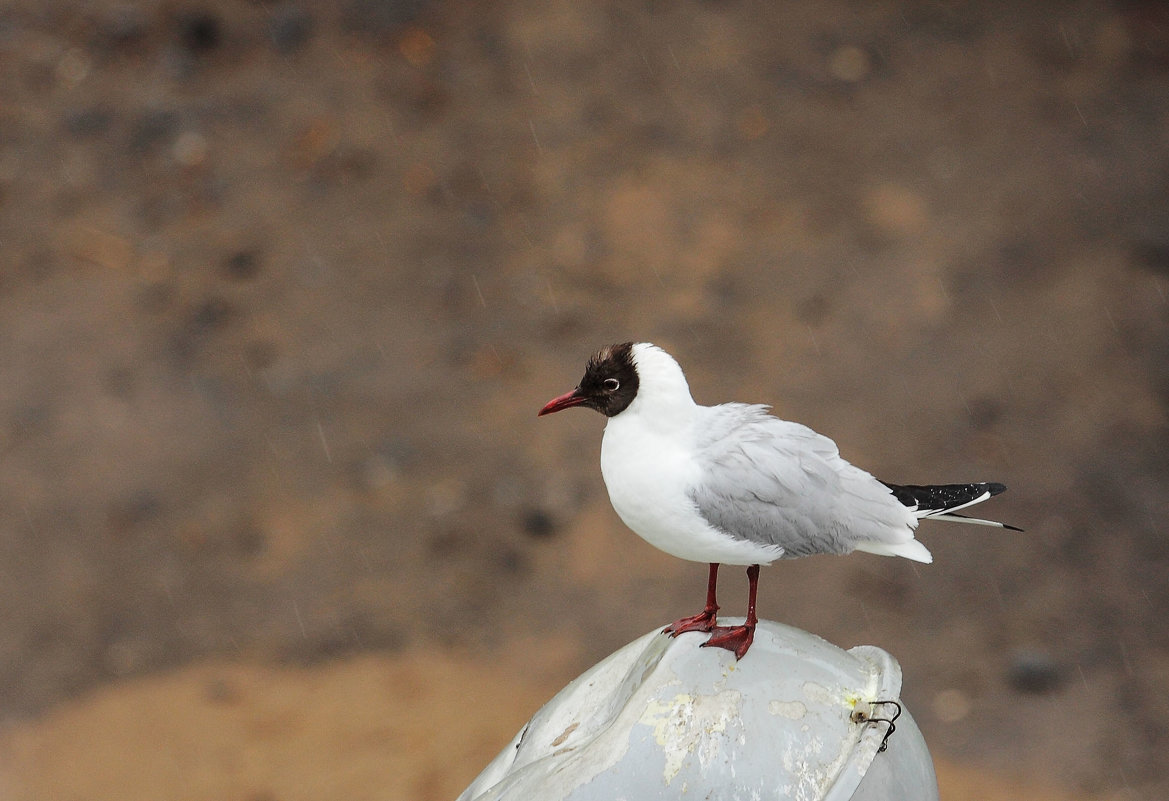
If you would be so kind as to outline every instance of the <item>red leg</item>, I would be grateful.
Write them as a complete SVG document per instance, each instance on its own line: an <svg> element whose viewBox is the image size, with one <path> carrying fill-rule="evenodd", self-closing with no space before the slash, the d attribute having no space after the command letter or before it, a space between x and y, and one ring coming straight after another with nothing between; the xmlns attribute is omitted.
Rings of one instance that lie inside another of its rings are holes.
<svg viewBox="0 0 1169 801"><path fill-rule="evenodd" d="M707 601L704 610L699 614L682 618L665 628L662 633L667 633L673 636L683 633L693 631L710 632L716 623L716 614L719 608L716 602L716 586L719 563L710 563Z"/></svg>
<svg viewBox="0 0 1169 801"><path fill-rule="evenodd" d="M710 629L712 636L701 647L720 647L734 652L737 660L743 658L752 644L754 632L757 623L756 608L757 585L760 566L756 564L749 567L747 571L749 582L749 600L747 616L744 624L739 626L715 626Z"/></svg>

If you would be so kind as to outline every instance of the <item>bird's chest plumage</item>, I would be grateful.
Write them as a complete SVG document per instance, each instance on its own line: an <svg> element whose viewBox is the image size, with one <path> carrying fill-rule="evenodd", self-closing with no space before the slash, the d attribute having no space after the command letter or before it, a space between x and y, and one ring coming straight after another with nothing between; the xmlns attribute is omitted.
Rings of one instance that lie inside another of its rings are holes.
<svg viewBox="0 0 1169 801"><path fill-rule="evenodd" d="M638 531L647 524L642 518L657 519L682 510L695 513L687 493L699 478L699 470L690 452L688 431L658 432L641 427L622 425L621 419L613 419L606 427L601 450L601 469L614 506L623 519ZM635 519L642 525L633 525Z"/></svg>
<svg viewBox="0 0 1169 801"><path fill-rule="evenodd" d="M694 561L745 564L772 561L776 556L771 549L761 550L759 546L734 540L711 526L701 515L692 497L692 489L701 479L701 466L696 459L693 445L695 433L692 423L660 430L633 420L627 421L618 416L608 422L601 446L601 467L612 505L626 525L652 545L677 557Z"/></svg>

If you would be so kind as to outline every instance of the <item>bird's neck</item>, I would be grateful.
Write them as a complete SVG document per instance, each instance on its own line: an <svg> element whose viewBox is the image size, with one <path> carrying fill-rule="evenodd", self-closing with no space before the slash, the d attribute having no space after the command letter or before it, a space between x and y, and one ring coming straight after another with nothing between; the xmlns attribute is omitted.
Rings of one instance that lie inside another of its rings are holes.
<svg viewBox="0 0 1169 801"><path fill-rule="evenodd" d="M677 362L662 350L645 342L633 346L633 359L640 380L636 396L627 409L609 421L620 429L629 426L645 430L668 431L691 426L699 408L694 402L685 376Z"/></svg>
<svg viewBox="0 0 1169 801"><path fill-rule="evenodd" d="M646 391L644 382L637 396L625 412L611 419L609 424L633 423L635 418L637 427L667 434L691 427L701 407L694 402L683 378L680 386L662 387L655 391ZM628 418L626 422L621 419Z"/></svg>

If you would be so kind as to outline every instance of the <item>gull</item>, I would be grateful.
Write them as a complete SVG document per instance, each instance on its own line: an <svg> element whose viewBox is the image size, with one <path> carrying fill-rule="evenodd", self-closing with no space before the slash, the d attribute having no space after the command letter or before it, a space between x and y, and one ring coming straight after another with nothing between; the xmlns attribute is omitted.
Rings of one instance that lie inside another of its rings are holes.
<svg viewBox="0 0 1169 801"><path fill-rule="evenodd" d="M655 344L626 342L603 348L589 359L582 381L571 391L548 402L537 414L541 416L580 405L607 416L601 447L601 471L612 505L623 522L651 545L682 559L709 564L707 602L701 613L678 620L662 631L672 636L695 631L711 634L702 646L722 647L741 659L751 646L757 621L755 606L760 565L816 554L843 554L860 551L930 563L933 556L913 535L920 519L962 522L1022 531L1004 523L968 517L957 512L1005 491L1005 485L994 482L934 485L900 485L883 482L841 458L835 442L803 425L774 417L765 405L737 403L703 406L693 400L686 378L676 360ZM749 599L745 623L735 626L717 626L716 584L719 564L748 565Z"/></svg>

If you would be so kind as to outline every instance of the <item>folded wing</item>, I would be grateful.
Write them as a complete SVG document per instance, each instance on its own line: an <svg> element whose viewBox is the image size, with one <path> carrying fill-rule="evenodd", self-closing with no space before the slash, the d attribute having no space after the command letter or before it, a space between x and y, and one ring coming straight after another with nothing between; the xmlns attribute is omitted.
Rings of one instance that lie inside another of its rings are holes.
<svg viewBox="0 0 1169 801"><path fill-rule="evenodd" d="M701 429L695 433L702 478L690 494L704 520L734 538L782 547L786 558L822 553L846 553L857 549L926 562L931 561L929 551L912 537L918 515L896 498L889 487L841 458L834 442L804 426L773 417L763 405L727 404L709 408Z"/></svg>

